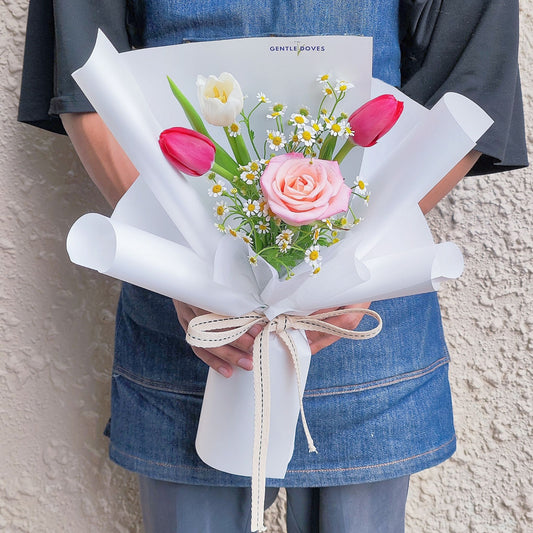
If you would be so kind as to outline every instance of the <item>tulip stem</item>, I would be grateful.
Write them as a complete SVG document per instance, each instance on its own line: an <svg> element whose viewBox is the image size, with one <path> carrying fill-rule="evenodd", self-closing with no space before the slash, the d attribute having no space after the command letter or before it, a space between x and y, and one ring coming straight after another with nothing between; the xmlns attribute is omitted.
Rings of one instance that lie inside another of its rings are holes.
<svg viewBox="0 0 533 533"><path fill-rule="evenodd" d="M226 179L231 183L233 184L235 180L235 176L229 171L224 168L215 162L212 166L211 170L222 177Z"/></svg>
<svg viewBox="0 0 533 533"><path fill-rule="evenodd" d="M251 159L243 138L240 134L233 136L230 133L229 128L225 127L224 128L230 146L239 165L243 166L249 163Z"/></svg>
<svg viewBox="0 0 533 533"><path fill-rule="evenodd" d="M331 160L337 141L337 137L329 134L324 141L320 150L319 159Z"/></svg>
<svg viewBox="0 0 533 533"><path fill-rule="evenodd" d="M333 158L333 160L337 161L339 164L343 161L346 156L356 145L349 139L347 140L346 140L344 144Z"/></svg>

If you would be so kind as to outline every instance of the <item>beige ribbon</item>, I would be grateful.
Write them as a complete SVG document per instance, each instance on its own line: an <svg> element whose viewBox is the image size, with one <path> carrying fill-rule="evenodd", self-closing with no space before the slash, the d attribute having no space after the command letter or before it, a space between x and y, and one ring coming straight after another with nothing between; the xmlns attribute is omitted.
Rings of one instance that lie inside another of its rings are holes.
<svg viewBox="0 0 533 533"><path fill-rule="evenodd" d="M288 333L288 329L314 331L357 340L369 339L376 336L382 329L382 320L379 314L372 310L361 308L343 308L336 310L302 317L282 314L270 320L264 315L255 312L239 317L230 317L214 314L207 314L195 318L189 323L186 338L190 345L205 348L219 347L233 342L257 324L264 327L254 340L253 349L254 403L254 439L252 481L252 502L251 531L265 531L263 522L266 476L266 461L268 448L270 419L270 390L269 341L270 333L276 333L287 347L296 372L301 418L308 444L309 452L317 452L308 427L303 406L303 389L300 377L300 366L294 341ZM352 313L359 313L374 317L379 324L373 329L361 332L349 330L327 323L325 319Z"/></svg>

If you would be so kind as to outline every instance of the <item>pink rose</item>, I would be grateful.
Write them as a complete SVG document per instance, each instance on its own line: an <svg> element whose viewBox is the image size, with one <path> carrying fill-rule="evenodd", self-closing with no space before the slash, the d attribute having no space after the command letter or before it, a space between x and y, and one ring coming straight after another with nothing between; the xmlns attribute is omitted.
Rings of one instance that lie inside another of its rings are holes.
<svg viewBox="0 0 533 533"><path fill-rule="evenodd" d="M273 157L261 177L261 188L271 210L285 222L290 225L299 226L328 218L336 214L347 210L351 192L344 182L339 166L336 161L323 160L315 158L305 158L301 153L290 153Z"/></svg>

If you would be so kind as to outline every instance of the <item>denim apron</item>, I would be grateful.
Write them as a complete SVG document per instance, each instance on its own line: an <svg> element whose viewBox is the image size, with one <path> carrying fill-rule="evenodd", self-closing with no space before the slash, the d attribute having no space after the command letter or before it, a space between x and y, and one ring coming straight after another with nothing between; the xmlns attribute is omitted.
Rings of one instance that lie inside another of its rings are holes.
<svg viewBox="0 0 533 533"><path fill-rule="evenodd" d="M448 458L456 449L447 371L449 359L442 331L440 312L436 293L376 302L371 305L384 319L383 331L374 339L362 341L341 340L313 356L304 397L306 414L319 454L309 454L302 427L298 425L294 454L284 480L267 480L270 486L329 486L374 481L406 475L434 465ZM110 458L124 467L150 477L182 483L230 486L247 486L250 479L220 472L205 465L195 453L194 441L208 367L195 356L185 341L171 300L125 283L120 299L117 316L115 357L112 388L112 416L105 433L110 437ZM398 0L330 0L326 1L290 0L265 2L254 0L204 0L200 2L162 0L130 1L135 30L131 37L137 47L157 46L200 40L277 35L347 34L374 36L373 75L395 86L400 84L400 54L398 38ZM360 328L372 328L372 319L364 318Z"/></svg>

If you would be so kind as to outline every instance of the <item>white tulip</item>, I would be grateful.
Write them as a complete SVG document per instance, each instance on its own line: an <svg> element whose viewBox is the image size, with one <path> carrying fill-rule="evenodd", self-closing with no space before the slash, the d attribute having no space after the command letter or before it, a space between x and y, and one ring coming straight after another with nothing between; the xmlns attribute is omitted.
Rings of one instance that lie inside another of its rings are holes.
<svg viewBox="0 0 533 533"><path fill-rule="evenodd" d="M243 94L239 84L235 78L229 73L224 72L218 77L211 75L208 78L198 75L196 84L198 89L198 95L201 112L206 121L213 125L228 127L235 122L237 117L243 108Z"/></svg>

